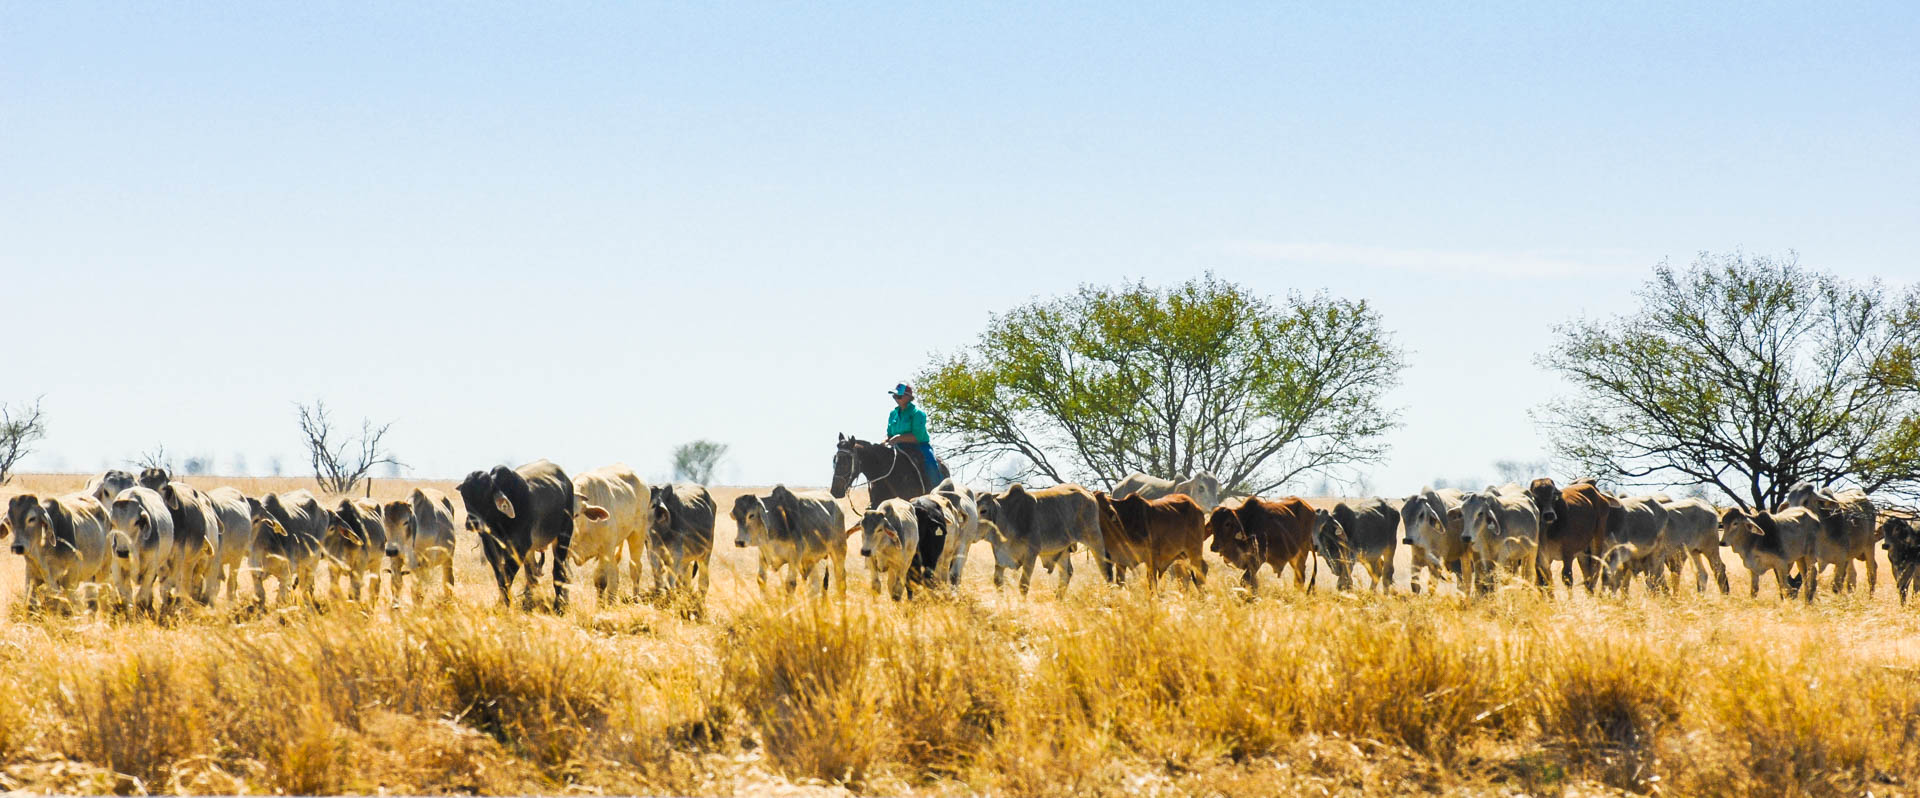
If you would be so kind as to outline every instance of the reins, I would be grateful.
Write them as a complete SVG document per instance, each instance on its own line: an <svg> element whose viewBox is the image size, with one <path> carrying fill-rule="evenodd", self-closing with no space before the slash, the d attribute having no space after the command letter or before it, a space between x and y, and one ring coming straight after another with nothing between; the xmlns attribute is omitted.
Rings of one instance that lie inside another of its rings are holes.
<svg viewBox="0 0 1920 798"><path fill-rule="evenodd" d="M850 463L850 474L846 488L849 505L854 507L853 496L853 489L859 484L858 480L864 476L860 468L860 459L851 448L848 452ZM900 451L897 447L887 446L893 456L887 472L876 478L867 478L865 484L870 486L891 476L897 467ZM871 495L870 495L869 508L871 507ZM859 511L864 514L864 510Z"/></svg>

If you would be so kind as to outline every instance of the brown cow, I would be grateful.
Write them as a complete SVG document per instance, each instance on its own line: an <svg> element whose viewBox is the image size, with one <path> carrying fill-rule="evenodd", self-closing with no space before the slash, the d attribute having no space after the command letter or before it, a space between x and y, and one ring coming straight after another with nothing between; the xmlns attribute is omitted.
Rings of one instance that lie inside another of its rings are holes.
<svg viewBox="0 0 1920 798"><path fill-rule="evenodd" d="M1554 559L1562 561L1561 582L1570 588L1574 584L1572 574L1576 561L1579 565L1583 583L1588 592L1593 592L1602 572L1598 556L1605 549L1609 503L1592 483L1576 482L1561 490L1549 477L1533 480L1528 491L1541 513L1542 529L1538 558L1540 585L1550 589L1551 575L1549 568Z"/></svg>
<svg viewBox="0 0 1920 798"><path fill-rule="evenodd" d="M1278 575L1285 565L1291 564L1295 570L1296 586L1304 586L1307 579L1305 568L1307 557L1312 551L1311 535L1315 518L1314 509L1299 497L1289 497L1274 501L1248 497L1241 501L1224 504L1210 513L1206 530L1214 537L1210 549L1228 562L1244 570L1243 580L1249 589L1257 589L1257 572L1262 565L1271 565Z"/></svg>
<svg viewBox="0 0 1920 798"><path fill-rule="evenodd" d="M1175 564L1182 562L1192 584L1200 586L1205 570L1202 546L1208 534L1207 515L1198 502L1184 494L1175 494L1158 499L1148 500L1136 494L1106 502L1119 524L1119 536L1130 560L1147 565L1147 578L1151 587ZM1108 557L1115 556L1109 541Z"/></svg>

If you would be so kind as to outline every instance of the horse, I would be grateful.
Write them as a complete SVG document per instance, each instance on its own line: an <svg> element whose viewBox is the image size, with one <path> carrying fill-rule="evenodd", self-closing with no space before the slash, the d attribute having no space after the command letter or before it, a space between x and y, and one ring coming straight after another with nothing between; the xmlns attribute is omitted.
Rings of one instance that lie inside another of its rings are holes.
<svg viewBox="0 0 1920 798"><path fill-rule="evenodd" d="M868 503L871 508L890 498L912 499L932 492L941 481L937 477L930 479L922 472L920 456L893 447L861 440L841 434L837 443L830 492L835 499L847 497L857 477L866 479L869 485Z"/></svg>

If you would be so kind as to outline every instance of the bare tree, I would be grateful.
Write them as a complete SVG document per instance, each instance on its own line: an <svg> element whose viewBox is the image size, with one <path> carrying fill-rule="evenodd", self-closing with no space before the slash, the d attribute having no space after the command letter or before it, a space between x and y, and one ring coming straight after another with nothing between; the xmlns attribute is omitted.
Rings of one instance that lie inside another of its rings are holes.
<svg viewBox="0 0 1920 798"><path fill-rule="evenodd" d="M322 490L334 494L350 494L375 467L384 464L399 466L403 464L384 448L383 441L392 424L376 426L364 418L358 437L343 436L336 439L329 412L323 401L317 400L312 405L298 404L300 423L316 481Z"/></svg>
<svg viewBox="0 0 1920 798"><path fill-rule="evenodd" d="M0 406L0 485L10 481L16 464L33 451L32 446L45 437L45 426L40 400L36 398L32 404L17 408L10 406Z"/></svg>
<svg viewBox="0 0 1920 798"><path fill-rule="evenodd" d="M164 470L171 473L175 470L171 458L167 455L164 445L157 445L153 449L140 453L132 463L137 467L143 469L155 468Z"/></svg>

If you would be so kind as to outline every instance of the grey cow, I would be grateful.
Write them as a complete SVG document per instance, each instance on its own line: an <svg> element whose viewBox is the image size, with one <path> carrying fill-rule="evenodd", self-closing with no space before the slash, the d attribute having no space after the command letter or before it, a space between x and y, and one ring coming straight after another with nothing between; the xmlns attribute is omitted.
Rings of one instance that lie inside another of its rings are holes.
<svg viewBox="0 0 1920 798"><path fill-rule="evenodd" d="M651 523L648 545L649 555L660 563L657 572L664 583L661 587L670 591L690 591L703 602L710 582L710 566L716 518L715 504L706 488L698 485L676 483L671 485L658 485L650 487Z"/></svg>
<svg viewBox="0 0 1920 798"><path fill-rule="evenodd" d="M1131 495L1139 495L1143 498L1151 500L1178 493L1186 494L1205 510L1210 510L1217 506L1221 497L1221 487L1217 477L1203 469L1179 480L1157 477L1137 472L1126 477L1116 484L1110 495L1114 500Z"/></svg>
<svg viewBox="0 0 1920 798"><path fill-rule="evenodd" d="M387 538L386 548L394 603L398 604L403 576L413 576L412 596L416 606L424 601L424 581L432 571L439 570L445 587L444 598L452 598L455 580L453 562L456 545L455 530L456 511L448 496L436 490L415 488L405 500L389 501L381 510ZM469 519L469 529L477 537L485 531L479 519Z"/></svg>
<svg viewBox="0 0 1920 798"><path fill-rule="evenodd" d="M1000 494L983 494L977 498L981 529L992 545L996 561L994 583L997 588L1003 584L1006 570L1021 569L1020 591L1027 593L1036 564L1043 564L1049 571L1060 568L1059 593L1064 595L1073 572L1070 554L1075 546L1085 546L1094 554L1096 563L1107 559L1103 536L1098 523L1098 506L1094 495L1081 486L1071 484L1030 491L1017 482Z"/></svg>
<svg viewBox="0 0 1920 798"><path fill-rule="evenodd" d="M158 610L172 591L170 576L175 540L172 516L160 495L151 489L137 486L122 491L108 508L111 525L110 546L116 561L113 581L121 598L135 608Z"/></svg>
<svg viewBox="0 0 1920 798"><path fill-rule="evenodd" d="M1664 587L1663 537L1667 520L1667 511L1659 496L1618 497L1620 522L1609 521L1605 551L1602 557L1603 583L1608 589L1624 595L1634 574L1645 574L1650 590Z"/></svg>
<svg viewBox="0 0 1920 798"><path fill-rule="evenodd" d="M247 497L237 489L230 487L219 487L205 493L205 498L218 519L220 529L217 562L217 568L221 584L221 597L228 602L234 601L239 590L238 580L245 568L252 545L254 530Z"/></svg>
<svg viewBox="0 0 1920 798"><path fill-rule="evenodd" d="M769 571L777 576L782 568L787 569L786 588L791 593L802 580L811 583L812 570L825 559L829 567L819 585L823 592L829 582L844 596L846 588L846 520L839 504L825 492L796 494L783 485L776 485L768 496L742 495L737 497L731 515L737 531L734 543L738 547L755 546L759 551L758 581L761 588L766 589Z"/></svg>
<svg viewBox="0 0 1920 798"><path fill-rule="evenodd" d="M1459 490L1424 487L1421 492L1407 498L1401 505L1400 514L1405 543L1411 547L1410 591L1417 593L1421 591L1420 575L1423 569L1429 573L1435 588L1446 573L1451 574L1463 591L1469 589L1468 581L1474 574L1472 549L1463 538L1461 504L1463 494Z"/></svg>
<svg viewBox="0 0 1920 798"><path fill-rule="evenodd" d="M1316 510L1314 545L1335 575L1341 590L1351 590L1356 566L1364 567L1372 580L1373 589L1390 594L1394 573L1393 562L1399 540L1400 514L1386 501L1375 497L1337 502L1330 510Z"/></svg>
<svg viewBox="0 0 1920 798"><path fill-rule="evenodd" d="M38 609L49 595L56 597L69 609L82 603L97 607L97 584L110 576L111 563L108 539L112 524L105 507L85 492L43 499L31 493L13 496L0 520L0 534L9 535L11 552L22 557L26 566L27 605Z"/></svg>

